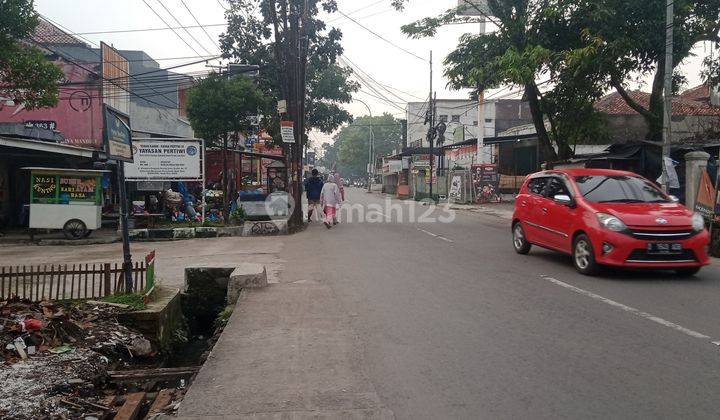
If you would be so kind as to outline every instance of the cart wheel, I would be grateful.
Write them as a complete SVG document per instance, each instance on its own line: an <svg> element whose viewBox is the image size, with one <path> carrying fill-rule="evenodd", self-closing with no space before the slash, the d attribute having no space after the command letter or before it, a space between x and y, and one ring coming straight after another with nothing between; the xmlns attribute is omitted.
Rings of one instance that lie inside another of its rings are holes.
<svg viewBox="0 0 720 420"><path fill-rule="evenodd" d="M76 219L72 219L65 223L63 228L63 232L67 239L75 240L83 238L87 236L88 232L87 226L83 221Z"/></svg>

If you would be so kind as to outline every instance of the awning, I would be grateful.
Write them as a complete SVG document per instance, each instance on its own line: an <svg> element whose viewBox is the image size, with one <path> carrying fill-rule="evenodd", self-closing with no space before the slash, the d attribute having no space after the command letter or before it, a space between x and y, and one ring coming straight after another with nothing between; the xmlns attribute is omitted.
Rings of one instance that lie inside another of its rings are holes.
<svg viewBox="0 0 720 420"><path fill-rule="evenodd" d="M43 152L70 155L92 159L105 154L95 150L83 148L75 146L36 140L19 138L4 137L0 137L0 146L12 147L20 149L41 151Z"/></svg>

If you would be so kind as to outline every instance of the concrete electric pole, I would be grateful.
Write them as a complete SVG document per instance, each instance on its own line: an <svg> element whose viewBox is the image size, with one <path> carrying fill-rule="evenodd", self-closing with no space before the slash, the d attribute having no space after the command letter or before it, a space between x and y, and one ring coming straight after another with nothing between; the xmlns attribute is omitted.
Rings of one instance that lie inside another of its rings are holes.
<svg viewBox="0 0 720 420"><path fill-rule="evenodd" d="M662 161L662 185L665 192L669 192L669 183L668 168L670 157L670 153L672 137L672 80L674 65L673 67L674 17L674 0L667 0L666 13L666 44L664 86L664 107L663 130Z"/></svg>

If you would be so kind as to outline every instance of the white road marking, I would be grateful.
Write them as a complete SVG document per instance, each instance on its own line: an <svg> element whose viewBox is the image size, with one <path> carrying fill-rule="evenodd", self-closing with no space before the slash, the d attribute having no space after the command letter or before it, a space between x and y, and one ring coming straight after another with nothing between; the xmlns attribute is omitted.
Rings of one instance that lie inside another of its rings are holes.
<svg viewBox="0 0 720 420"><path fill-rule="evenodd" d="M417 228L417 230L429 235L433 237L437 237L438 235L435 234L426 230L419 228Z"/></svg>
<svg viewBox="0 0 720 420"><path fill-rule="evenodd" d="M454 243L454 241L445 237L442 236L418 227L416 227L417 230L435 238L442 240L449 243Z"/></svg>
<svg viewBox="0 0 720 420"><path fill-rule="evenodd" d="M579 294L604 303L630 313L637 316L651 321L682 333L692 337L707 340L712 340L709 336L674 323L632 307L623 304L577 287L548 276L542 276L540 277L556 285L566 288ZM711 341L713 344L720 345L720 341Z"/></svg>

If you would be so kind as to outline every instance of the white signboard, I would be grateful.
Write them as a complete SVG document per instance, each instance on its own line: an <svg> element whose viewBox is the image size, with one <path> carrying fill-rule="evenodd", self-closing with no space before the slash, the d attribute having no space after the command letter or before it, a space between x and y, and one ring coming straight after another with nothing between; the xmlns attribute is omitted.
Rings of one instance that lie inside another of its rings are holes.
<svg viewBox="0 0 720 420"><path fill-rule="evenodd" d="M203 147L203 140L175 140L147 139L134 139L133 143L134 157L134 163L125 163L125 174L127 180L155 180L178 181L199 181L203 179L202 161Z"/></svg>
<svg viewBox="0 0 720 420"><path fill-rule="evenodd" d="M291 121L281 121L281 136L284 143L295 143L294 130L294 123Z"/></svg>
<svg viewBox="0 0 720 420"><path fill-rule="evenodd" d="M458 8L460 16L492 16L487 0L458 0Z"/></svg>

